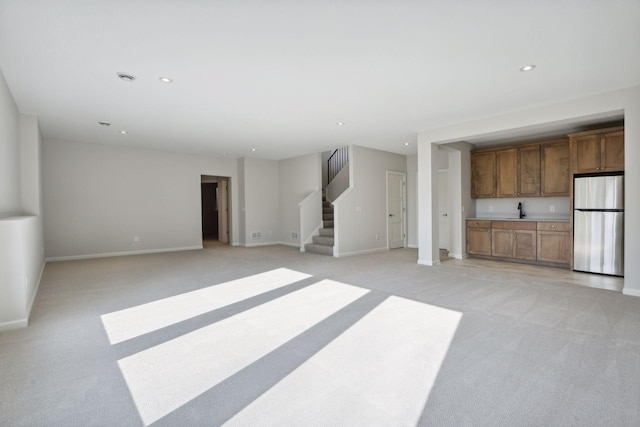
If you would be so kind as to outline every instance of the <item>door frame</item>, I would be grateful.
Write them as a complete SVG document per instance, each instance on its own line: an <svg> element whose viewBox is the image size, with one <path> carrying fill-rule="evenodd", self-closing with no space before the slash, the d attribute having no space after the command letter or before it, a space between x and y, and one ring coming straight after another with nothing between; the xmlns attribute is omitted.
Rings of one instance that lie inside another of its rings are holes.
<svg viewBox="0 0 640 427"><path fill-rule="evenodd" d="M393 171L387 170L386 173L386 179L385 183L386 189L385 219L386 233L386 246L388 251L390 249L389 222L389 179L390 175L401 175L403 185L402 192L402 222L403 244L403 248L407 248L407 228L406 209L407 199L406 191L407 187L406 183L407 179L406 172Z"/></svg>

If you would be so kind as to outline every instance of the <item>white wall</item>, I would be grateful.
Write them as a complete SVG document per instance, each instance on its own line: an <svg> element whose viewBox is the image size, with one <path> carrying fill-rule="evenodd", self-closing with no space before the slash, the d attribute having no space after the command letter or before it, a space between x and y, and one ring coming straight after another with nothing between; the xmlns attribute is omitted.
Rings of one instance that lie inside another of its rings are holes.
<svg viewBox="0 0 640 427"><path fill-rule="evenodd" d="M280 203L279 226L280 233L279 241L285 244L299 246L300 244L300 210L298 204L310 194L313 192L321 189L322 170L321 169L321 154L314 154L287 159L279 161L279 187ZM292 233L298 234L298 237L293 237Z"/></svg>
<svg viewBox="0 0 640 427"><path fill-rule="evenodd" d="M200 175L230 176L232 189L231 204L232 225L231 239L236 242L238 234L237 189L235 182L237 175L237 161L213 157L187 155L161 151L128 148L89 143L81 143L47 140L44 145L43 153L45 250L47 258L52 259L195 248L202 247ZM139 242L134 241L134 236L138 236Z"/></svg>
<svg viewBox="0 0 640 427"><path fill-rule="evenodd" d="M1 72L0 73L0 330L11 329L26 326L37 291L44 263L41 209L41 178L40 169L41 141L37 118L30 116L26 116L19 113Z"/></svg>
<svg viewBox="0 0 640 427"><path fill-rule="evenodd" d="M418 248L418 232L417 228L418 224L418 213L417 204L418 190L417 185L418 159L417 155L407 156L407 213L407 246L411 248Z"/></svg>
<svg viewBox="0 0 640 427"><path fill-rule="evenodd" d="M20 150L18 141L19 139L19 112L5 80L4 76L0 69L0 213L18 213L20 209Z"/></svg>
<svg viewBox="0 0 640 427"><path fill-rule="evenodd" d="M407 156L352 145L350 155L350 163L351 173L350 188L336 202L334 208L336 233L338 238L333 255L342 256L387 249L386 178L386 171L407 172Z"/></svg>
<svg viewBox="0 0 640 427"><path fill-rule="evenodd" d="M539 126L569 124L577 119L596 119L600 117L610 117L612 113L624 112L625 126L625 161L628 166L625 171L625 265L624 294L640 296L640 264L632 261L635 254L640 253L640 240L634 237L640 235L640 200L633 192L640 187L640 169L631 166L640 158L640 86L626 89L529 109L497 116L420 132L418 136L419 186L430 188L431 182L437 174L437 163L432 160L431 145L468 140L476 136L496 136L506 132L534 130ZM432 251L434 234L432 233L433 219L437 217L437 194L426 192L421 191L419 195L419 262L423 264L434 263L438 254Z"/></svg>
<svg viewBox="0 0 640 427"><path fill-rule="evenodd" d="M244 162L245 228L245 246L254 246L278 243L280 235L280 227L279 208L280 204L279 177L279 161L249 158L245 158ZM261 233L261 237L253 237L253 233Z"/></svg>
<svg viewBox="0 0 640 427"><path fill-rule="evenodd" d="M240 158L237 162L237 167L238 173L237 177L238 211L239 209L238 220L238 229L237 244L242 246L246 245L246 214L245 216L246 208L245 183L245 158ZM231 245L235 245L232 241Z"/></svg>

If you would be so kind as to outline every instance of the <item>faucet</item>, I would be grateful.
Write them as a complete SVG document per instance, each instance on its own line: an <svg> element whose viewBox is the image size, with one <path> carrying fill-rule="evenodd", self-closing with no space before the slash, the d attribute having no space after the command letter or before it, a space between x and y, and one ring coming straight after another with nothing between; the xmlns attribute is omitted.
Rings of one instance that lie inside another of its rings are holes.
<svg viewBox="0 0 640 427"><path fill-rule="evenodd" d="M519 218L521 219L525 217L526 216L524 212L523 207L521 202L519 202L517 208L519 211Z"/></svg>

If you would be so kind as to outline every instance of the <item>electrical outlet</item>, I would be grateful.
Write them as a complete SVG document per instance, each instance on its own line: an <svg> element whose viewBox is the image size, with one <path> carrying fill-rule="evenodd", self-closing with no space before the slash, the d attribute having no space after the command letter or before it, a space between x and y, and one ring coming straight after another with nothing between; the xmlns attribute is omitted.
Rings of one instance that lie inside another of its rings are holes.
<svg viewBox="0 0 640 427"><path fill-rule="evenodd" d="M555 212L555 207L554 205L550 205L549 207L549 211L551 212Z"/></svg>
<svg viewBox="0 0 640 427"><path fill-rule="evenodd" d="M137 235L135 235L134 238L134 242L139 242L140 240L139 236Z"/></svg>
<svg viewBox="0 0 640 427"><path fill-rule="evenodd" d="M377 233L375 236L376 241L377 240L379 240L379 236Z"/></svg>
<svg viewBox="0 0 640 427"><path fill-rule="evenodd" d="M490 205L488 209L489 212L493 212L493 210L494 210L492 205Z"/></svg>
<svg viewBox="0 0 640 427"><path fill-rule="evenodd" d="M292 237L293 238L298 238L298 234L297 232L293 232L291 233Z"/></svg>

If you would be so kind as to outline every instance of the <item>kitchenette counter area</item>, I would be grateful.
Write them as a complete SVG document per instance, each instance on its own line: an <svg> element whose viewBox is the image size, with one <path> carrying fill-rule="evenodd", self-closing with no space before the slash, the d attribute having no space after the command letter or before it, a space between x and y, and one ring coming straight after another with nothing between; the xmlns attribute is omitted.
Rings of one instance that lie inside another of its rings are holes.
<svg viewBox="0 0 640 427"><path fill-rule="evenodd" d="M467 253L471 256L559 267L569 269L571 253L571 223L567 217L542 218L486 218L470 218L466 219Z"/></svg>

